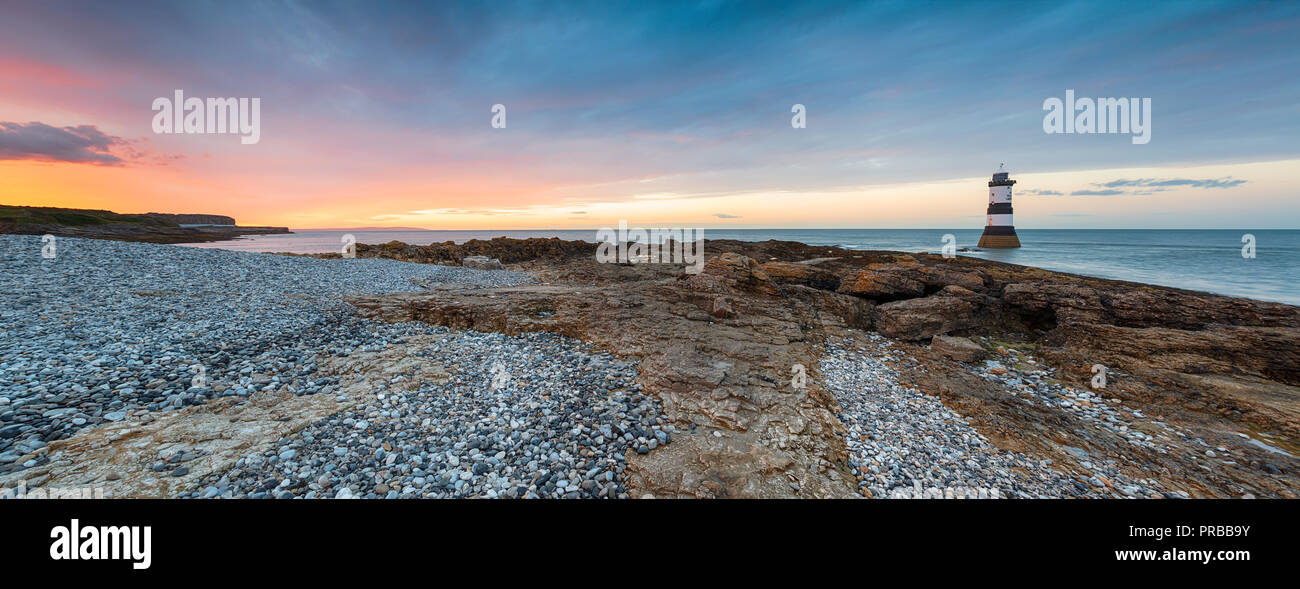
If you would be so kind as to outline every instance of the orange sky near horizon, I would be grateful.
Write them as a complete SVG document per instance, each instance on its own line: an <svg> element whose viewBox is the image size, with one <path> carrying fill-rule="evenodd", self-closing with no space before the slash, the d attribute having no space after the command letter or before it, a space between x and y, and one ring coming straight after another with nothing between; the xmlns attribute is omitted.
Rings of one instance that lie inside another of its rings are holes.
<svg viewBox="0 0 1300 589"><path fill-rule="evenodd" d="M628 187L616 185L530 187L527 183L507 178L393 178L389 183L309 181L266 175L242 177L182 160L169 164L108 166L58 162L0 161L0 204L105 209L123 213L158 212L223 214L235 217L240 224L283 226L294 228L351 227L418 227L432 229L588 229L614 225L623 218L638 226L765 228L973 228L982 226L987 178L963 178L930 182L853 186L807 192L749 191L718 195L646 192L618 198L605 197L606 191L626 194ZM1293 179L1300 160L1255 163L1012 174L1016 180L1016 225L1023 228L1068 228L1073 226L1134 228L1131 218L1143 218L1142 228L1294 228L1298 224L1285 216L1260 217L1251 211L1283 210L1294 197ZM1067 193L1116 178L1158 178L1162 177L1249 178L1248 184L1230 190L1177 187L1143 196L1039 196L1029 191L1049 189ZM1168 211L1178 211L1177 223L1150 222ZM1241 192L1248 192L1254 206L1245 210L1238 206ZM455 192L455 197L436 198L422 195ZM631 184L654 185L643 179Z"/></svg>

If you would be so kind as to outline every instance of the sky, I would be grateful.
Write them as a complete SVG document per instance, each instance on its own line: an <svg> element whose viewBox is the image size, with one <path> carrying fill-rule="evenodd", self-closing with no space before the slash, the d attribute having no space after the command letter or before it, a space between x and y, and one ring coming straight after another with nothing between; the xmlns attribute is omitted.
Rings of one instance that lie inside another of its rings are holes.
<svg viewBox="0 0 1300 589"><path fill-rule="evenodd" d="M1003 162L1016 181L1014 207L1019 228L1300 228L1300 2L881 2L827 3L647 2L535 3L189 2L7 2L0 10L0 204L232 215L242 224L300 228L397 226L437 229L581 229L615 225L750 228L978 228L984 224L988 178ZM187 97L259 99L260 140L246 145L236 133L155 133L154 102L180 89ZM1134 143L1130 133L1045 133L1045 100L1065 97L1068 89L1077 97L1151 99L1149 143ZM505 106L505 128L492 126L497 104ZM795 104L803 105L805 127L792 126Z"/></svg>

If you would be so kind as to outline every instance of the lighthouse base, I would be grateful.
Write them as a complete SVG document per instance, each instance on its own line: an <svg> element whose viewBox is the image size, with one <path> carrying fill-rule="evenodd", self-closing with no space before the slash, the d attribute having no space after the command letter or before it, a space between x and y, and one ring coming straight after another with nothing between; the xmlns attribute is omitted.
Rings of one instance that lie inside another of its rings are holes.
<svg viewBox="0 0 1300 589"><path fill-rule="evenodd" d="M1010 234L990 234L986 232L981 237L978 243L978 247L983 248L1019 248L1021 245L1016 234L1014 232Z"/></svg>

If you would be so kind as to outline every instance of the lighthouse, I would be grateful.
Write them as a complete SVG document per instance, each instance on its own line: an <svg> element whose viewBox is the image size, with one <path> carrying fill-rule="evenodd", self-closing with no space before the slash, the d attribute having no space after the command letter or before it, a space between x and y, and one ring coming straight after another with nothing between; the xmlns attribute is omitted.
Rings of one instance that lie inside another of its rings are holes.
<svg viewBox="0 0 1300 589"><path fill-rule="evenodd" d="M1009 179L1009 173L1005 171L1003 163L993 175L989 184L989 202L985 229L978 243L978 247L985 248L1017 248L1021 246L1014 228L1012 216L1012 186L1017 181Z"/></svg>

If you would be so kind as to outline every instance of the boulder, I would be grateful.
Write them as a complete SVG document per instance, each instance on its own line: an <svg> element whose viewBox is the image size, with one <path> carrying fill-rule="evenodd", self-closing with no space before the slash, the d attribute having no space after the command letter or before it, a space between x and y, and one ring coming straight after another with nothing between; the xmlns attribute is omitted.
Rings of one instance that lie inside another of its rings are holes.
<svg viewBox="0 0 1300 589"><path fill-rule="evenodd" d="M972 363L982 360L986 355L986 351L979 345L967 338L953 336L937 335L932 338L930 346L932 351L960 362Z"/></svg>
<svg viewBox="0 0 1300 589"><path fill-rule="evenodd" d="M709 258L701 274L720 278L730 286L739 290L767 294L777 294L777 288L772 279L755 260L744 255L728 252Z"/></svg>
<svg viewBox="0 0 1300 589"><path fill-rule="evenodd" d="M1093 324L1105 322L1106 316L1100 295L1096 289L1090 286L1044 282L1008 283L1003 289L1002 298L1006 305L1015 312L1043 313L1051 315L1054 322L1062 324Z"/></svg>
<svg viewBox="0 0 1300 589"><path fill-rule="evenodd" d="M491 258L484 256L467 256L462 260L461 264L465 267L483 270L501 270L505 268L499 259Z"/></svg>
<svg viewBox="0 0 1300 589"><path fill-rule="evenodd" d="M783 262L775 261L762 264L761 269L776 282L783 284L795 284L825 290L836 290L840 285L840 277L830 271L805 263Z"/></svg>
<svg viewBox="0 0 1300 589"><path fill-rule="evenodd" d="M917 297L949 287L957 287L971 292L985 290L984 277L978 274L931 266L908 260L909 261L880 262L868 264L865 268L845 276L838 288L838 292L879 300L896 300Z"/></svg>
<svg viewBox="0 0 1300 589"><path fill-rule="evenodd" d="M905 277L901 273L883 269L868 268L845 277L836 292L878 300L893 300L919 297L924 294L925 286L922 282Z"/></svg>
<svg viewBox="0 0 1300 589"><path fill-rule="evenodd" d="M878 332L891 338L917 341L958 330L971 328L974 324L974 307L968 302L956 297L940 296L933 296L886 303L876 306L875 324Z"/></svg>
<svg viewBox="0 0 1300 589"><path fill-rule="evenodd" d="M974 291L983 290L985 285L983 277L977 274L929 266L918 265L908 269L904 275L921 282L929 289L939 289L954 286Z"/></svg>
<svg viewBox="0 0 1300 589"><path fill-rule="evenodd" d="M976 299L980 298L979 294L967 288L953 284L944 287L936 294L943 296L950 296L962 298L970 297Z"/></svg>

